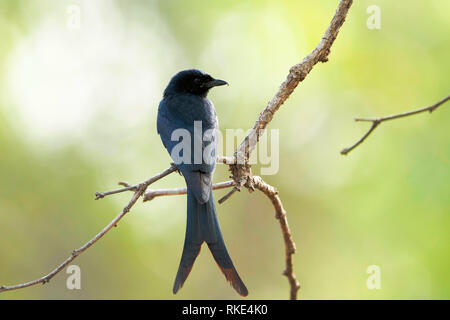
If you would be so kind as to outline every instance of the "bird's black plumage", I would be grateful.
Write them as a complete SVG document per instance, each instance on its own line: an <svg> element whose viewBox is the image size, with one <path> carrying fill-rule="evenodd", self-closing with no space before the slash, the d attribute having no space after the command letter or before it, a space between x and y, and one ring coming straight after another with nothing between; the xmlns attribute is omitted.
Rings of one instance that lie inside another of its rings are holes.
<svg viewBox="0 0 450 320"><path fill-rule="evenodd" d="M180 171L184 177L187 185L187 222L184 246L180 264L172 292L176 293L183 285L191 270L203 242L206 242L215 260L227 279L235 290L242 296L246 296L248 291L238 274L227 251L218 221L212 193L212 179L217 157L217 139L218 121L213 104L207 97L208 92L212 87L227 84L224 80L215 79L200 70L190 69L178 73L170 80L158 109L157 129L163 143ZM191 137L187 148L180 150L180 143L185 133Z"/></svg>

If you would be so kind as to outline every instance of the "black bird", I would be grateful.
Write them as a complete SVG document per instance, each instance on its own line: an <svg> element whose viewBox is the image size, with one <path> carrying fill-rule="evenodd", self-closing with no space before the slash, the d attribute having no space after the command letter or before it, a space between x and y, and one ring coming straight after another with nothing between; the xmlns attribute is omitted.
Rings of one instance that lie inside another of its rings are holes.
<svg viewBox="0 0 450 320"><path fill-rule="evenodd" d="M178 271L173 288L174 295L182 287L190 272L203 243L206 242L216 262L230 284L242 296L248 296L248 291L237 272L227 251L220 228L213 197L212 188L212 180L217 157L217 142L218 121L213 104L207 97L208 92L212 87L226 85L227 82L214 78L199 70L192 69L179 72L170 81L164 92L164 96L158 107L157 129L163 143L185 179L187 187L187 222L184 246ZM187 133L190 137L190 141L183 135ZM185 147L180 149L180 145Z"/></svg>

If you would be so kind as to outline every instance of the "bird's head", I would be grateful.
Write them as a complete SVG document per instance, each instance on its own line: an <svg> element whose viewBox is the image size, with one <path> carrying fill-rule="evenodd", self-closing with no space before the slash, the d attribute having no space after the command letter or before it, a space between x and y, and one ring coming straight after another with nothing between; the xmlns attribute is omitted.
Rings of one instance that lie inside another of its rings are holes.
<svg viewBox="0 0 450 320"><path fill-rule="evenodd" d="M174 76L173 76L164 92L165 97L170 95L187 93L202 96L206 96L208 92L212 87L225 85L228 84L225 80L215 79L208 74L196 69L190 69L188 70L180 71Z"/></svg>

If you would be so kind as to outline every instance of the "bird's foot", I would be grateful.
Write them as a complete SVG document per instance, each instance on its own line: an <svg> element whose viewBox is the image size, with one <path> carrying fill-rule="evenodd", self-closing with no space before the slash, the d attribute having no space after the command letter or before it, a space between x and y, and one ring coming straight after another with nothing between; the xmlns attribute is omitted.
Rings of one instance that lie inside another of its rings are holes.
<svg viewBox="0 0 450 320"><path fill-rule="evenodd" d="M182 175L181 171L180 171L175 163L171 163L171 167L172 166L176 168L176 172L180 175L182 176Z"/></svg>

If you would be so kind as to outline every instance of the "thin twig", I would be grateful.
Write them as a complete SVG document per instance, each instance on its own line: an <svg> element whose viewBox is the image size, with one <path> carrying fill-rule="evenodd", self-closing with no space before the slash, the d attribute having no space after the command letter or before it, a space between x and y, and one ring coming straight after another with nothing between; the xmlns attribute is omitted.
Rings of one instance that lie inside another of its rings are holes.
<svg viewBox="0 0 450 320"><path fill-rule="evenodd" d="M182 195L187 193L187 188L179 188L177 189L165 189L153 190L149 190L144 194L143 201L145 202L150 201L157 197L163 196ZM212 185L212 189L215 190L223 189L231 187L235 185L235 182L232 180L228 181L227 181L215 184Z"/></svg>
<svg viewBox="0 0 450 320"><path fill-rule="evenodd" d="M120 182L119 185L129 185L124 188L119 189L105 192L96 192L95 195L95 200L101 199L105 197L106 196L123 192L130 191L136 191L137 187L138 186L132 186L127 184L123 182Z"/></svg>
<svg viewBox="0 0 450 320"><path fill-rule="evenodd" d="M235 181L233 189L231 190L221 198L218 201L219 204L221 204L231 197L236 191L240 191L242 187L246 181L242 179L237 182ZM233 178L234 178L235 175L234 175L230 177Z"/></svg>
<svg viewBox="0 0 450 320"><path fill-rule="evenodd" d="M139 184L133 185L131 185L126 182L120 182L117 184L124 186L124 188L122 188L110 191L102 192L96 192L95 195L95 200L101 199L107 196L119 193L130 191L137 191L141 185L146 183L151 180L155 178L156 177L153 177ZM178 170L175 164L171 164L171 167L166 170L167 171L171 171L166 174L167 175L174 172Z"/></svg>
<svg viewBox="0 0 450 320"><path fill-rule="evenodd" d="M95 200L101 199L107 196L119 193L130 191L136 191L139 185L131 185L126 182L119 182L118 184L124 187L119 189L114 190L105 192L96 192L95 195ZM235 163L234 157L230 157L220 156L217 159L217 163L222 164L231 164ZM177 171L176 165L172 164L173 171Z"/></svg>
<svg viewBox="0 0 450 320"><path fill-rule="evenodd" d="M177 167L171 166L171 167L136 186L137 186L137 189L128 203L118 215L105 227L94 237L80 248L73 251L71 255L62 263L50 273L38 279L28 282L16 285L8 286L0 286L0 293L2 292L14 290L32 286L40 283L44 284L49 282L53 277L61 271L78 256L94 244L106 234L110 230L117 225L120 220L127 214L136 202L145 192L148 186L175 171Z"/></svg>
<svg viewBox="0 0 450 320"><path fill-rule="evenodd" d="M219 204L221 204L231 197L236 191L240 191L240 189L239 187L235 185L233 189L231 190L221 198L218 201ZM234 182L233 180L234 184L237 184Z"/></svg>
<svg viewBox="0 0 450 320"><path fill-rule="evenodd" d="M425 112L429 112L431 113L435 110L441 105L450 100L450 95L434 104L430 106L411 111L393 115L391 115L379 118L356 118L355 121L366 122L373 122L370 128L362 138L358 140L355 144L350 147L344 149L340 152L342 155L346 155L361 144L381 123L387 121L406 117Z"/></svg>

